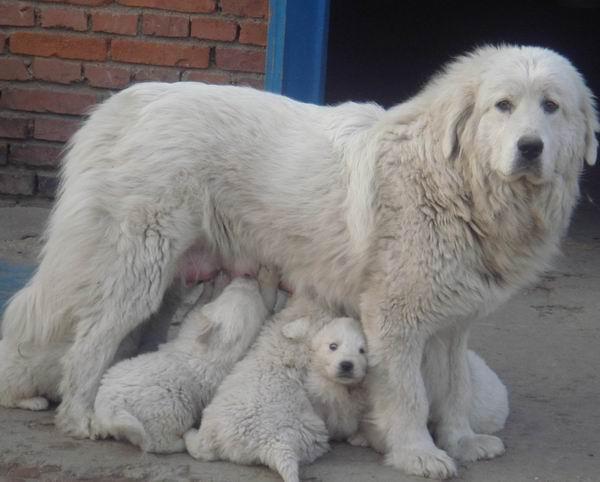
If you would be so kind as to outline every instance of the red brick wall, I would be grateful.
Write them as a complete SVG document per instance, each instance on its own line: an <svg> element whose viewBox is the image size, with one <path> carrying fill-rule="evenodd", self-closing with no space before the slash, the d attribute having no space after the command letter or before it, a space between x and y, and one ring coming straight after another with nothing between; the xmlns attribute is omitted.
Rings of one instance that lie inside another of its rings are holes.
<svg viewBox="0 0 600 482"><path fill-rule="evenodd" d="M30 1L0 0L0 202L26 202L52 198L57 184L56 170L64 143L77 128L86 110L112 93L136 82L155 80L169 82L189 80L223 84L242 84L262 88L264 79L265 51L267 31L268 0L46 0Z"/></svg>

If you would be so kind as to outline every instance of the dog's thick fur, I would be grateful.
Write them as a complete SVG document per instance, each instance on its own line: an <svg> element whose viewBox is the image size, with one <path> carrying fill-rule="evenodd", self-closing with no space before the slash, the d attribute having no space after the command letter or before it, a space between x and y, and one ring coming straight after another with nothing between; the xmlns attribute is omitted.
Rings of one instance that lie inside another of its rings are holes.
<svg viewBox="0 0 600 482"><path fill-rule="evenodd" d="M144 354L116 364L104 376L95 401L95 417L92 424L94 437L125 439L147 452L168 453L186 451L182 435L199 421L202 411L212 398L218 386L255 340L275 301L279 278L263 268L258 277L259 281L245 278L235 278L215 300L205 305L193 308L186 317L177 338L160 346L157 352ZM270 291L268 300L262 299L261 290Z"/></svg>
<svg viewBox="0 0 600 482"><path fill-rule="evenodd" d="M262 463L279 472L285 482L299 482L299 463L310 463L329 449L328 438L345 439L356 431L366 401L365 392L360 390L359 385L363 380L367 363L366 354L359 351L366 343L358 322L349 318L332 319L330 314L322 310L303 307L302 302L292 301L291 306L285 309L266 326L252 349L244 359L240 361L218 389L213 400L204 411L199 430L190 430L185 436L186 447L192 456L204 460L228 460L245 464ZM343 361L355 363L352 372L341 373ZM339 358L328 348L331 343L337 343L343 356Z"/></svg>
<svg viewBox="0 0 600 482"><path fill-rule="evenodd" d="M369 343L370 367L367 377L374 407L371 416L388 444L387 463L413 474L447 478L457 471L451 456L463 460L492 457L504 451L500 439L474 434L467 417L470 400L466 335L468 322L492 310L546 268L564 235L578 195L578 178L584 160L595 163L598 125L593 98L580 75L566 59L550 50L532 47L484 47L449 64L416 97L387 111L373 105L345 104L335 107L319 107L244 88L214 87L193 83L136 85L104 102L74 137L64 164L58 200L50 221L40 266L30 283L13 298L5 313L3 332L14 340L42 343L75 334L75 342L65 358L57 423L66 433L88 437L92 404L102 375L122 338L158 308L186 249L199 244L228 263L244 257L279 268L298 293L312 294L361 318ZM427 430L428 404L420 367L427 341L434 333L446 339L450 379L448 394L439 411L435 445ZM526 137L543 143L543 152L525 167L517 144Z"/></svg>

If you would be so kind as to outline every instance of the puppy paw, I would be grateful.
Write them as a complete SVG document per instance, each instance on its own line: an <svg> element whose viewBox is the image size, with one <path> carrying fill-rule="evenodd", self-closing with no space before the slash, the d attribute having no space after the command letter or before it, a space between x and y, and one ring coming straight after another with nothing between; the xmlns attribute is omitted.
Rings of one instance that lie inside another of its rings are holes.
<svg viewBox="0 0 600 482"><path fill-rule="evenodd" d="M369 442L367 438L363 433L359 432L355 433L355 434L348 438L348 443L353 446L362 447L368 447L370 446Z"/></svg>
<svg viewBox="0 0 600 482"><path fill-rule="evenodd" d="M199 436L199 430L195 429L190 429L185 433L183 437L186 449L189 454L194 458L199 460L208 461L216 460L216 458L212 452L206 448L205 448L201 438Z"/></svg>
<svg viewBox="0 0 600 482"><path fill-rule="evenodd" d="M33 397L31 398L19 400L16 404L17 407L22 409L34 411L40 411L48 409L49 403L47 399L43 397Z"/></svg>
<svg viewBox="0 0 600 482"><path fill-rule="evenodd" d="M386 455L386 464L394 467L408 474L436 479L447 479L457 475L457 470L455 462L444 451L437 448L433 445L429 446L416 448L410 448L402 447Z"/></svg>
<svg viewBox="0 0 600 482"><path fill-rule="evenodd" d="M457 442L446 447L449 454L456 459L462 462L473 462L477 460L487 459L491 459L501 455L505 452L505 448L501 439L497 437L489 435L475 434L461 437Z"/></svg>
<svg viewBox="0 0 600 482"><path fill-rule="evenodd" d="M65 434L75 438L90 438L91 434L91 422L93 415L91 411L81 408L75 409L72 405L70 409L62 408L64 404L61 404L58 409L55 419L55 425Z"/></svg>

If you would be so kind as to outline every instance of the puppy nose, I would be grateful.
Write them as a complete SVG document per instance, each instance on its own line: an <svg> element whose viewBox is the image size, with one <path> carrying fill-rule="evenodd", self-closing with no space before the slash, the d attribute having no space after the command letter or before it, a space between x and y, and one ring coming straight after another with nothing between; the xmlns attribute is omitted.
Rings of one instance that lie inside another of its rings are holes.
<svg viewBox="0 0 600 482"><path fill-rule="evenodd" d="M530 136L522 136L518 141L517 146L521 154L525 159L530 161L533 160L539 156L543 150L544 145L542 140L538 137Z"/></svg>
<svg viewBox="0 0 600 482"><path fill-rule="evenodd" d="M353 363L349 361L342 361L340 364L340 370L343 372L351 372L353 369Z"/></svg>

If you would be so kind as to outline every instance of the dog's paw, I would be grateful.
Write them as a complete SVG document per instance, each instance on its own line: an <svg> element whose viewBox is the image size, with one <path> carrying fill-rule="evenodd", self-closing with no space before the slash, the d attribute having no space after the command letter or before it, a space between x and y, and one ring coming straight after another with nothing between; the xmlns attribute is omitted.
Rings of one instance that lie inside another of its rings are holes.
<svg viewBox="0 0 600 482"><path fill-rule="evenodd" d="M47 399L43 397L31 397L33 398L23 399L18 401L16 405L17 407L22 409L34 411L38 411L47 410L49 406L49 403Z"/></svg>
<svg viewBox="0 0 600 482"><path fill-rule="evenodd" d="M457 475L457 470L455 462L444 451L439 449L433 445L420 448L403 447L387 454L385 462L389 465L402 471L407 474L436 479L447 479Z"/></svg>
<svg viewBox="0 0 600 482"><path fill-rule="evenodd" d="M58 409L55 419L55 425L65 434L75 438L90 438L91 434L91 423L93 415L92 410L80 409L73 409L73 406L69 409L63 408L63 404L61 404Z"/></svg>
<svg viewBox="0 0 600 482"><path fill-rule="evenodd" d="M361 432L357 432L349 438L348 439L348 443L353 446L364 447L370 447L369 441L368 440L366 436Z"/></svg>
<svg viewBox="0 0 600 482"><path fill-rule="evenodd" d="M446 447L446 449L451 456L462 462L472 462L483 459L491 459L501 455L505 452L505 448L501 439L495 436L488 435L475 434L461 437L457 442Z"/></svg>
<svg viewBox="0 0 600 482"><path fill-rule="evenodd" d="M204 446L203 442L199 435L199 430L195 429L190 429L184 434L183 438L185 443L185 447L187 451L193 458L204 461L208 461L217 460L214 454Z"/></svg>

